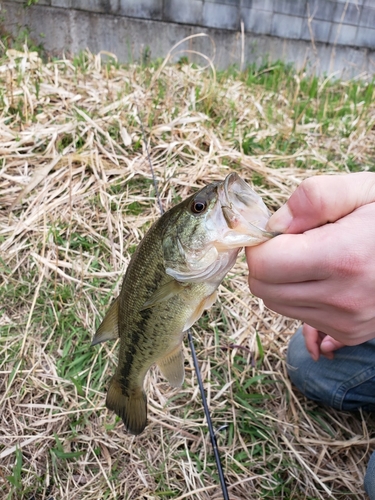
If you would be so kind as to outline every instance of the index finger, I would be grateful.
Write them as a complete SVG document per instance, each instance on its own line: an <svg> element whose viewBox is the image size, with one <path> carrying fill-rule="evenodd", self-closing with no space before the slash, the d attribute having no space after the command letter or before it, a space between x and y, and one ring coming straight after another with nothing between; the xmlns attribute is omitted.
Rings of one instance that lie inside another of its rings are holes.
<svg viewBox="0 0 375 500"><path fill-rule="evenodd" d="M270 231L294 233L301 233L310 229L318 227L330 222L334 222L361 206L375 201L375 174L370 172L360 172L351 174L331 176L327 175L310 177L302 182L297 188L286 203L270 218L268 225Z"/></svg>
<svg viewBox="0 0 375 500"><path fill-rule="evenodd" d="M320 332L316 329L305 323L303 326L303 334L307 351L309 352L314 361L318 361L320 354L320 345L325 335L324 333Z"/></svg>

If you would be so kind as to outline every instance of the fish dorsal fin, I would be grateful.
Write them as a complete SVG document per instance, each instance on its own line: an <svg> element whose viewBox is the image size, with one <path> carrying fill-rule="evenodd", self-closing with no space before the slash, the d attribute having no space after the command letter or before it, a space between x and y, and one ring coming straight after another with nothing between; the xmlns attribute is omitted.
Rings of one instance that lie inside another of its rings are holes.
<svg viewBox="0 0 375 500"><path fill-rule="evenodd" d="M164 377L168 380L169 384L173 387L180 387L184 380L184 376L185 372L184 367L184 358L182 350L182 345L181 343L171 351L169 351L167 355L157 361L157 364L160 370Z"/></svg>
<svg viewBox="0 0 375 500"><path fill-rule="evenodd" d="M100 343L104 342L108 340L115 340L119 337L118 324L118 315L119 297L117 297L115 301L114 301L96 332L91 344L93 346Z"/></svg>
<svg viewBox="0 0 375 500"><path fill-rule="evenodd" d="M181 284L175 280L172 280L158 288L144 304L140 311L153 307L159 303L167 300L173 296L180 293L186 285Z"/></svg>

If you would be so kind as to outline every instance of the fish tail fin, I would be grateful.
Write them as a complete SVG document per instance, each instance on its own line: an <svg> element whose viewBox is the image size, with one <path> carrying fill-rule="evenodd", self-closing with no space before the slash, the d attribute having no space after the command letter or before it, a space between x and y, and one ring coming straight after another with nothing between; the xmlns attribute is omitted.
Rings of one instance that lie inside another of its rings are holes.
<svg viewBox="0 0 375 500"><path fill-rule="evenodd" d="M140 434L146 426L147 422L147 398L141 386L132 389L128 394L124 394L122 388L121 384L116 376L112 378L107 394L106 403L107 408L114 411L117 415L121 417L128 432L135 435Z"/></svg>

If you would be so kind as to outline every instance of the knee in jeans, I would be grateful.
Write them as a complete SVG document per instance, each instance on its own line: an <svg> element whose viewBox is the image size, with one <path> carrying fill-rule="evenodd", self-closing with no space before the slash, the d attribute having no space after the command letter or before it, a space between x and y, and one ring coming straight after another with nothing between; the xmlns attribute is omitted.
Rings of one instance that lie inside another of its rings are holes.
<svg viewBox="0 0 375 500"><path fill-rule="evenodd" d="M319 361L314 361L307 350L305 345L305 341L302 332L300 327L290 341L287 356L287 367L289 376L293 384L307 397L318 402L334 406L332 399L335 384L333 383L332 374L332 365L326 363L329 361L321 357Z"/></svg>
<svg viewBox="0 0 375 500"><path fill-rule="evenodd" d="M370 499L371 500L375 500L375 452L373 452L368 465L367 471L364 482L365 489Z"/></svg>

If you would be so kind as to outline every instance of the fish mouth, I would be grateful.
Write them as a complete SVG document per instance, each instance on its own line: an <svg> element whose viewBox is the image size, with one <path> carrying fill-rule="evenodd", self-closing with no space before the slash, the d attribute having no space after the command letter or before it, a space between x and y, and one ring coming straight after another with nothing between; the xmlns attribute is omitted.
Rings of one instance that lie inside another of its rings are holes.
<svg viewBox="0 0 375 500"><path fill-rule="evenodd" d="M268 239L276 235L276 233L268 232L266 228L270 215L267 208L260 197L236 172L231 172L225 179L222 185L219 195L223 214L229 228L239 233L246 235Z"/></svg>
<svg viewBox="0 0 375 500"><path fill-rule="evenodd" d="M232 208L232 204L237 200L238 200L250 207L252 200L245 193L250 190L250 195L252 191L249 185L236 173L232 172L225 178L223 187L225 199L229 207Z"/></svg>

